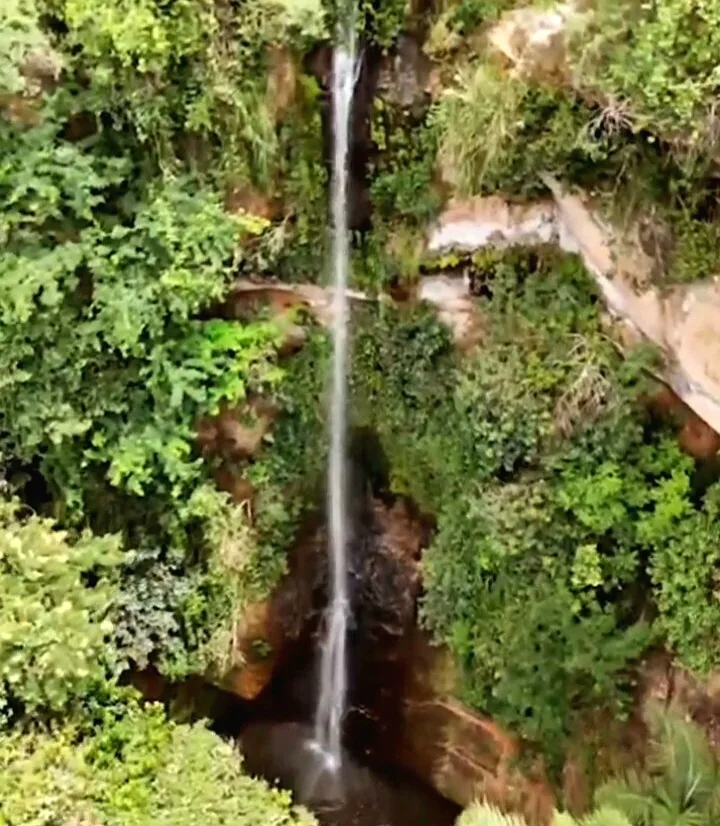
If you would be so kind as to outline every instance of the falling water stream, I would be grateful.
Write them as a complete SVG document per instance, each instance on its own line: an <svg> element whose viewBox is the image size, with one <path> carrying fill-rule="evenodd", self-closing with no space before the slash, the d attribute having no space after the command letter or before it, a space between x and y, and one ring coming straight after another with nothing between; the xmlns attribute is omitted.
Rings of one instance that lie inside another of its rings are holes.
<svg viewBox="0 0 720 826"><path fill-rule="evenodd" d="M338 773L342 762L341 735L347 688L346 640L349 610L347 559L347 495L346 472L347 388L346 372L348 324L347 288L350 252L348 217L348 164L351 112L356 73L356 38L352 12L347 12L340 28L340 42L334 53L332 80L333 126L334 144L332 186L333 262L334 297L333 302L333 351L331 413L331 434L328 487L330 574L330 594L321 659L320 688L315 718L315 746L323 756L326 770Z"/></svg>

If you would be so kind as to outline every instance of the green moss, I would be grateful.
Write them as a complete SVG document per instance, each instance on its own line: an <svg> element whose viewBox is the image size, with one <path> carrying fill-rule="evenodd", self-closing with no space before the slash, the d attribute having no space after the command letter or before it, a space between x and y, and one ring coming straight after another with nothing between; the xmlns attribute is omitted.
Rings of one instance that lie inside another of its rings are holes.
<svg viewBox="0 0 720 826"><path fill-rule="evenodd" d="M371 198L373 207L373 219L388 222L406 220L424 226L438 212L439 198L434 182L437 147L436 133L424 113L420 116L377 100L373 110L371 161L369 169Z"/></svg>
<svg viewBox="0 0 720 826"><path fill-rule="evenodd" d="M389 49L397 39L406 23L408 5L407 0L362 0L358 5L357 26L363 37L385 50Z"/></svg>
<svg viewBox="0 0 720 826"><path fill-rule="evenodd" d="M276 173L279 192L286 209L287 216L276 230L277 236L274 240L275 253L265 264L265 268L286 281L318 283L324 280L329 237L328 192L328 174L324 157L320 89L315 79L307 75L302 75L299 82L298 95L291 110L284 119L280 131L280 139L284 150Z"/></svg>
<svg viewBox="0 0 720 826"><path fill-rule="evenodd" d="M326 464L327 448L326 410L323 403L328 364L329 344L326 333L315 331L300 353L289 363L284 381L277 390L277 400L282 412L272 428L272 441L246 471L256 491L258 550L260 560L265 560L262 590L266 593L283 571L286 551L291 547L302 518L322 501L321 487Z"/></svg>

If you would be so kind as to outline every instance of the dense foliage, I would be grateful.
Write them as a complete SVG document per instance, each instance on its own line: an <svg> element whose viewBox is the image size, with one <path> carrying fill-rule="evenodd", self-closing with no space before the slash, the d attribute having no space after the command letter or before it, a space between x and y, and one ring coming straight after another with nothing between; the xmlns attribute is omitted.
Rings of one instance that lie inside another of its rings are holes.
<svg viewBox="0 0 720 826"><path fill-rule="evenodd" d="M233 748L201 725L179 725L168 722L162 709L153 705L142 708L127 700L104 710L88 730L69 724L48 732L36 731L0 733L0 783L4 792L0 804L0 822L5 826L48 826L53 823L75 823L102 826L175 826L180 823L210 826L276 824L280 826L310 826L314 821L308 814L293 807L287 793L275 790L243 773L240 758Z"/></svg>
<svg viewBox="0 0 720 826"><path fill-rule="evenodd" d="M458 362L441 327L428 315L383 312L357 340L354 382L360 423L377 429L390 464L390 488L410 497L437 519L437 532L424 558L426 593L421 611L424 623L455 652L462 667L465 699L546 745L561 743L584 706L606 706L621 714L630 687L628 666L645 650L653 635L642 593L651 572L660 615L654 629L664 631L689 663L707 669L715 600L710 573L717 557L709 532L719 530L712 492L699 510L693 487L693 464L680 451L670 433L649 418L638 404L648 363L642 352L624 362L601 328L590 282L574 261L545 252L476 257L476 279L491 296L480 300L486 331L481 348ZM692 555L692 564L680 562L685 554Z"/></svg>
<svg viewBox="0 0 720 826"><path fill-rule="evenodd" d="M231 750L207 730L170 725L160 711L118 694L113 680L122 667L155 665L172 678L224 667L243 606L266 595L284 571L285 557L306 514L320 505L326 453L325 402L328 338L300 311L273 321L274 309L237 310L232 293L237 278L320 282L326 277L328 152L326 44L340 9L320 0L5 0L0 14L0 455L10 491L0 504L0 780L0 824L98 824L307 822L282 795L247 780ZM413 106L376 98L369 111L366 146L353 146L353 179L364 178L370 215L354 238L354 285L407 297L424 272L448 268L469 278L479 316L480 347L461 356L429 308L383 301L356 307L351 381L353 425L376 433L388 463L387 494L409 496L436 525L424 557L420 622L456 655L462 698L558 756L589 710L622 716L628 708L635 664L651 643L665 643L695 672L706 673L719 666L717 585L720 493L711 471L703 479L676 445L671 427L651 417L641 399L650 388L649 353L620 354L599 311L599 296L577 260L547 249L428 258L424 236L448 191L540 196L545 172L586 189L624 223L643 213L659 280L689 282L720 267L717 177L718 10L701 0L597 0L574 21L565 84L503 71L483 52L485 28L514 4L508 0L447 0L421 15L416 3L361 1L354 16L369 54L368 78L405 31L426 39L424 53L436 61ZM198 424L219 413L250 417L258 399L273 408L273 427L252 457L198 449ZM664 795L656 775L628 780L624 792ZM285 356L287 321L305 325L302 351ZM637 816L617 805L633 823L656 824L650 815ZM470 810L463 823L498 813Z"/></svg>
<svg viewBox="0 0 720 826"><path fill-rule="evenodd" d="M116 568L121 558L118 540L112 536L98 537L86 532L72 543L62 531L55 530L51 521L23 513L17 501L0 500L0 703L0 721L21 714L60 711L72 701L85 695L115 664L106 642L113 625L108 619L115 590ZM91 589L84 580L91 575L95 581Z"/></svg>
<svg viewBox="0 0 720 826"><path fill-rule="evenodd" d="M276 361L282 330L261 315L240 322L208 317L225 299L236 275L270 268L320 271L325 202L317 87L297 71L298 54L325 34L325 12L318 3L249 2L225 9L203 1L167 4L28 1L3 6L0 29L6 48L0 73L4 109L0 122L1 263L0 326L3 377L0 393L0 445L11 483L68 527L121 534L126 549L113 619L121 650L141 667L154 660L168 673L183 674L224 656L232 622L247 600L261 595L282 573L284 553L302 505L299 491L288 511L283 500L287 477L272 459L254 470L259 499L269 502L256 529L250 527L246 509L217 490L196 446L195 426L201 417L260 395L293 396ZM263 215L262 197L283 199L289 214L276 225Z"/></svg>
<svg viewBox="0 0 720 826"><path fill-rule="evenodd" d="M0 583L3 595L0 611L0 814L2 826L47 826L58 823L116 826L189 823L218 824L313 824L311 817L292 807L289 796L246 776L234 748L200 725L190 726L171 723L160 706L140 706L131 691L119 689L114 680L123 655L113 647L108 615L117 590L111 577L120 555L116 537L85 534L72 541L49 520L23 513L16 502L1 501L0 506Z"/></svg>
<svg viewBox="0 0 720 826"><path fill-rule="evenodd" d="M629 102L628 113L636 130L647 126L694 149L712 149L717 139L715 101L720 85L715 57L719 45L720 11L716 4L693 0L669 0L657 8L635 0L599 0L596 14L589 17L586 30L579 31L577 41L577 64L585 84L597 86L608 99Z"/></svg>

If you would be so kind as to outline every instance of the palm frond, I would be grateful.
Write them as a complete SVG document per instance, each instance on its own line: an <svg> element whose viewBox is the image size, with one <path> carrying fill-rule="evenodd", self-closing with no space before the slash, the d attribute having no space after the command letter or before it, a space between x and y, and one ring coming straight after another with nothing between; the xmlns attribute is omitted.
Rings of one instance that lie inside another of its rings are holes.
<svg viewBox="0 0 720 826"><path fill-rule="evenodd" d="M646 708L646 719L651 735L651 748L647 771L640 773L636 771L628 772L624 777L605 784L596 794L596 803L617 809L625 815L634 826L713 826L720 821L720 795L718 791L720 776L718 765L706 738L700 728L677 713L655 704Z"/></svg>
<svg viewBox="0 0 720 826"><path fill-rule="evenodd" d="M476 802L466 809L460 816L456 823L456 826L527 826L526 821L519 815L502 813L502 811L493 805L486 802Z"/></svg>
<svg viewBox="0 0 720 826"><path fill-rule="evenodd" d="M580 826L632 826L632 824L625 814L616 809L611 807L603 806L588 816L581 822Z"/></svg>
<svg viewBox="0 0 720 826"><path fill-rule="evenodd" d="M598 789L595 795L595 803L602 808L614 809L624 814L634 826L650 826L653 802L650 788L641 774L631 770L622 778L616 779L608 782Z"/></svg>
<svg viewBox="0 0 720 826"><path fill-rule="evenodd" d="M669 712L655 704L647 709L647 721L653 737L653 745L651 757L651 771L663 777L663 785L669 796L677 805L680 812L694 807L702 809L712 798L718 782L717 765L706 738L697 725L686 720L676 712Z"/></svg>

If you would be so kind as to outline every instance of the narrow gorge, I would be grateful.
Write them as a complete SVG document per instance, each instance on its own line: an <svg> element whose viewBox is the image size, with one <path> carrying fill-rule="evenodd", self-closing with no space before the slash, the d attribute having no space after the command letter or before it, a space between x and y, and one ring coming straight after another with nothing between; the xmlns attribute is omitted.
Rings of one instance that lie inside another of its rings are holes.
<svg viewBox="0 0 720 826"><path fill-rule="evenodd" d="M718 826L720 808L720 5L704 0L526 0L3 0L0 22L0 826Z"/></svg>

